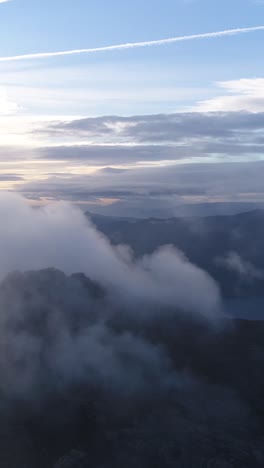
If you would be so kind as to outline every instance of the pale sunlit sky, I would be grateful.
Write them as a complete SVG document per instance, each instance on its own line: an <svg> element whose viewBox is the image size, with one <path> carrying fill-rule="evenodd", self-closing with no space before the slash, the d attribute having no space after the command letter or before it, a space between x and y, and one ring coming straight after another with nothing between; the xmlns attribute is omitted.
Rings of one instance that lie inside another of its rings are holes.
<svg viewBox="0 0 264 468"><path fill-rule="evenodd" d="M116 205L146 207L150 204L161 207L181 203L224 200L264 200L263 191L256 187L256 174L262 174L264 114L264 66L263 55L264 29L240 31L245 28L256 28L264 25L264 2L251 0L139 0L90 0L45 0L9 0L0 3L0 188L20 191L32 200L65 199L95 205ZM201 36L175 42L128 48L125 44L157 41L183 36ZM60 56L57 52L107 47L104 51L76 53ZM253 178L240 179L243 171ZM224 191L221 176L224 172L226 181ZM124 45L120 48L106 49L116 45Z"/></svg>

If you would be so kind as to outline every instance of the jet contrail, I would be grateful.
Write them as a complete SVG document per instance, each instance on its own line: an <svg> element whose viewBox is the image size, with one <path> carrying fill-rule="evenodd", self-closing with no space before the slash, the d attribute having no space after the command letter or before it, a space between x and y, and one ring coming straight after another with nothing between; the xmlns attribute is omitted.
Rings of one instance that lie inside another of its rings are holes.
<svg viewBox="0 0 264 468"><path fill-rule="evenodd" d="M181 36L171 38L141 42L126 43L115 45L91 48L52 52L36 53L12 56L0 57L0 62L4 62L26 60L38 59L55 57L79 54L86 54L99 52L119 50L163 45L170 44L178 42L195 40L198 39L215 38L225 36L235 35L263 30L264 30L264 26L255 26L257 27L240 28L215 32Z"/></svg>

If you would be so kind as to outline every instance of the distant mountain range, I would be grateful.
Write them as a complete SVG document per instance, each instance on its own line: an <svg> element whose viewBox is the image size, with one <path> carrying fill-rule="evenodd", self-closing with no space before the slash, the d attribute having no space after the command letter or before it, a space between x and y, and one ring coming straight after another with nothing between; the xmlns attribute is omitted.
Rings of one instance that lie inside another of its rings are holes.
<svg viewBox="0 0 264 468"><path fill-rule="evenodd" d="M173 217L203 217L208 216L231 215L251 211L258 209L264 209L264 203L258 202L215 202L193 203L177 205L172 209L170 208L166 209L164 206L160 207L158 204L147 208L143 205L138 207L128 206L123 202L119 201L111 205L103 206L96 206L96 214L111 217L119 217L126 218L129 216L130 218L145 219L149 217L154 217L163 219ZM79 206L82 210L83 205Z"/></svg>

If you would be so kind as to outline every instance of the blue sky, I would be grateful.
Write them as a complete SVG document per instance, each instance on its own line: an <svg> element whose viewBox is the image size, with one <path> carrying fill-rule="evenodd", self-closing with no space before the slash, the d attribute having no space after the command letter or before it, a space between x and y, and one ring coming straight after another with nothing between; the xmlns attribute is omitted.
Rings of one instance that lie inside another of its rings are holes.
<svg viewBox="0 0 264 468"><path fill-rule="evenodd" d="M260 2L252 0L224 0L220 2L216 0L154 0L143 2L139 0L129 1L115 0L111 1L105 0L92 1L80 0L73 1L67 0L49 0L38 2L31 0L14 0L1 7L1 53L5 54L29 52L38 49L51 50L60 48L94 46L129 41L143 40L203 32L212 30L225 29L258 24L263 13L263 6ZM150 51L157 59L163 55L161 51ZM208 47L205 53L210 55L212 48ZM179 55L184 56L184 50L180 50ZM223 49L227 50L227 44L223 44Z"/></svg>
<svg viewBox="0 0 264 468"><path fill-rule="evenodd" d="M199 101L221 93L215 82L263 76L264 63L261 59L264 31L258 31L249 34L202 40L148 48L108 52L89 55L60 57L13 64L5 63L0 64L1 79L7 95L24 111L19 114L55 115L99 115L112 113L125 114L160 112L172 112L194 104ZM210 1L206 0L155 0L150 2L109 0L92 1L48 0L42 3L31 0L13 0L0 4L0 56L48 52L79 48L97 47L128 42L152 40L184 35L195 34L260 25L264 12L264 5L257 1L251 0ZM44 104L42 97L46 90L53 102L52 88L57 96L57 107L49 105L48 98ZM15 84L10 77L10 73L16 75ZM39 90L39 104L36 96ZM79 96L82 88L83 99Z"/></svg>
<svg viewBox="0 0 264 468"><path fill-rule="evenodd" d="M261 137L262 127L259 122L264 111L264 71L263 52L264 30L139 48L105 51L95 53L6 61L1 61L5 57L102 47L133 42L152 41L180 36L202 34L240 28L260 26L264 25L264 2L256 0L145 0L125 0L71 1L1 0L0 7L0 166L1 188L19 187L29 183L41 183L53 177L59 178L65 176L68 183L75 178L97 173L109 166L118 170L138 170L142 167L173 165L208 162L258 161L263 157ZM200 112L210 130L195 130L202 124L185 115ZM168 114L166 131L164 120L152 123L155 114ZM145 120L121 120L134 115L147 116ZM221 137L212 130L216 125L221 125ZM228 142L223 140L228 133L228 124L236 136L228 135ZM247 126L241 117L241 113L249 113ZM147 130L147 138L138 131L138 125ZM171 131L177 134L181 128L179 140L172 138ZM218 113L226 113L225 123L219 118ZM109 187L114 174L108 171ZM210 122L206 120L208 112L213 112ZM248 137L248 128L253 129L253 137ZM174 113L179 114L180 123L175 121ZM230 116L234 111L237 116L230 122ZM120 150L124 151L123 161L118 154ZM111 120L103 116L120 116ZM113 147L118 148L113 159Z"/></svg>

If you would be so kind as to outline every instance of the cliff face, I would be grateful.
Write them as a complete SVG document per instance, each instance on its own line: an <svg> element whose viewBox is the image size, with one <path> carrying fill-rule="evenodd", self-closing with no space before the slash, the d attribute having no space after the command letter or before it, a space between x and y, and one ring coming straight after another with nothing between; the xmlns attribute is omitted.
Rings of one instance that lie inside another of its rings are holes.
<svg viewBox="0 0 264 468"><path fill-rule="evenodd" d="M263 322L222 320L210 323L177 310L144 311L144 305L119 303L97 283L81 274L67 276L59 271L51 269L37 272L11 274L0 286L1 331L0 342L0 410L1 418L0 441L0 466L11 468L121 468L217 467L262 467L264 463L264 407L263 402L264 326Z"/></svg>

